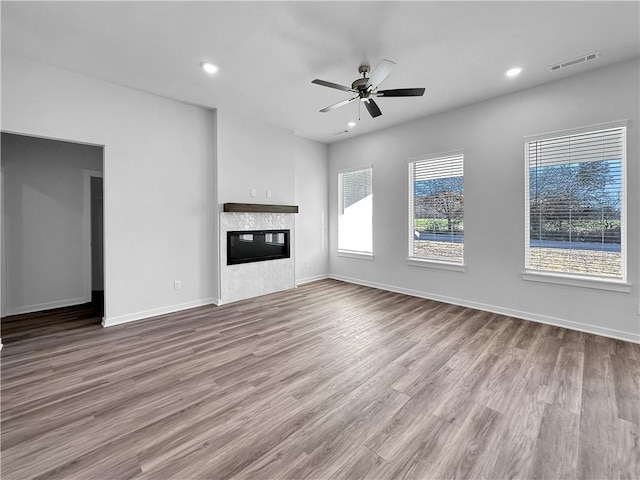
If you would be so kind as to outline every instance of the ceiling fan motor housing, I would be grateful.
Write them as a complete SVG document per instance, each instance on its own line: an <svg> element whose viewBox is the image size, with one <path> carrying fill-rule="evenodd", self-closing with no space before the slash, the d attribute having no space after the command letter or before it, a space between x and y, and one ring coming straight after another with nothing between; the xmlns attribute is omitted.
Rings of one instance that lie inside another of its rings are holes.
<svg viewBox="0 0 640 480"><path fill-rule="evenodd" d="M365 86L368 80L368 78L364 77L365 78L360 78L356 80L352 83L352 88L356 90L361 91L365 89Z"/></svg>
<svg viewBox="0 0 640 480"><path fill-rule="evenodd" d="M370 65L362 65L358 68L358 72L362 75L362 78L356 79L352 84L352 89L361 91L365 89L365 86L368 80L368 75L370 71Z"/></svg>

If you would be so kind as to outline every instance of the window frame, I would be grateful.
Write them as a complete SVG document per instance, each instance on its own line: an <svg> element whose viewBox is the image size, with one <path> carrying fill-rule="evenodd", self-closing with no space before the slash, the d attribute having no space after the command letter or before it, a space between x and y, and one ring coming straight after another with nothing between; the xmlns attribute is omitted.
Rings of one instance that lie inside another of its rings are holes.
<svg viewBox="0 0 640 480"><path fill-rule="evenodd" d="M464 149L455 150L423 155L409 158L407 165L408 192L407 199L408 210L407 233L407 256L405 263L410 266L431 268L441 270L446 270L460 272L466 272L466 259L464 251L464 235L463 238L463 252L461 262L453 262L440 259L424 257L419 257L414 255L414 225L415 227L414 208L415 199L414 190L415 163L425 161L457 156L462 156L463 188L464 193L464 176L465 154ZM463 206L463 222L464 224L465 211Z"/></svg>
<svg viewBox="0 0 640 480"><path fill-rule="evenodd" d="M624 292L631 292L631 285L628 281L628 188L627 165L627 138L628 120L617 120L619 121L608 122L569 129L526 136L523 138L524 166L524 245L525 249L524 262L524 268L521 273L523 280L588 288ZM534 142L613 129L621 129L622 145L621 172L621 190L622 196L620 220L621 224L621 258L622 278L617 278L569 272L562 272L542 270L530 267L530 169L529 144Z"/></svg>
<svg viewBox="0 0 640 480"><path fill-rule="evenodd" d="M374 260L374 226L373 203L374 177L373 164L366 164L353 167L342 168L337 170L337 214L338 212L336 230L337 234L336 241L336 246L337 256L348 258L367 260ZM371 252L358 251L345 249L340 249L340 217L344 214L343 210L343 189L342 174L352 172L367 170L371 170L371 191L372 201L371 224Z"/></svg>

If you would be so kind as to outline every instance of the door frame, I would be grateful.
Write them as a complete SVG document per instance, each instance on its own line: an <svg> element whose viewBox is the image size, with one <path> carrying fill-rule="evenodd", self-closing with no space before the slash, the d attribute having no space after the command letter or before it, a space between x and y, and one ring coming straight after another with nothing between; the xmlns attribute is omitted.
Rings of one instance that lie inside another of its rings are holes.
<svg viewBox="0 0 640 480"><path fill-rule="evenodd" d="M7 268L6 245L6 204L5 197L6 193L5 182L5 169L4 165L0 165L0 250L1 262L0 273L1 276L2 274L0 290L0 317L6 315L7 297L7 291L8 287L7 282ZM1 340L0 342L0 349L1 347Z"/></svg>
<svg viewBox="0 0 640 480"><path fill-rule="evenodd" d="M83 169L83 262L83 295L86 303L91 302L92 294L92 261L91 238L91 178L94 177L104 178L103 171L88 169ZM104 244L104 192L103 194L103 246ZM104 249L103 251L103 286L104 284Z"/></svg>
<svg viewBox="0 0 640 480"><path fill-rule="evenodd" d="M7 290L7 281L6 268L7 263L6 254L6 242L5 235L6 231L5 192L5 174L4 165L0 165L0 256L1 260L0 273L0 324L2 316L6 314ZM3 346L1 337L0 340L0 351Z"/></svg>

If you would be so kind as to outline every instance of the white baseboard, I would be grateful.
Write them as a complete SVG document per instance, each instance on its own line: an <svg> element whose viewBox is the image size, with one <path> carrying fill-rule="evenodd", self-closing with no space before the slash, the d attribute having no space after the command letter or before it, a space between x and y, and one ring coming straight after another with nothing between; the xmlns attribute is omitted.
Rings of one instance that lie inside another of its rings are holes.
<svg viewBox="0 0 640 480"><path fill-rule="evenodd" d="M297 286L312 282L329 278L331 277L327 274L319 274L321 275L310 276L312 277L307 277L296 280L296 286Z"/></svg>
<svg viewBox="0 0 640 480"><path fill-rule="evenodd" d="M30 305L18 307L7 307L7 311L6 315L9 316L42 311L71 306L78 305L91 302L91 298L79 297L80 298L69 299Z"/></svg>
<svg viewBox="0 0 640 480"><path fill-rule="evenodd" d="M108 318L103 318L102 325L104 327L109 327L157 316L189 309L212 304L219 304L219 300L214 297L173 305L148 310L120 316Z"/></svg>
<svg viewBox="0 0 640 480"><path fill-rule="evenodd" d="M468 301L461 299L408 289L337 275L329 275L328 278L379 289L421 298L443 302L456 305L536 322L616 339L636 343L640 343L640 334L605 328L568 320L552 317L491 305Z"/></svg>

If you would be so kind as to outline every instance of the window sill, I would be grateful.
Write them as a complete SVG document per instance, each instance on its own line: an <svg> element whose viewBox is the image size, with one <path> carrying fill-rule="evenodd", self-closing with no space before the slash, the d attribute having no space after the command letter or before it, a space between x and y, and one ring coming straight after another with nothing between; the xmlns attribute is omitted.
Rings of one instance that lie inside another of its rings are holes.
<svg viewBox="0 0 640 480"><path fill-rule="evenodd" d="M452 271L462 272L466 272L466 266L463 264L457 264L424 259L416 258L406 258L406 265L425 268L429 268Z"/></svg>
<svg viewBox="0 0 640 480"><path fill-rule="evenodd" d="M371 262L374 258L373 254L369 253L358 252L352 251L338 251L336 256L342 257L358 259L367 260L371 260Z"/></svg>
<svg viewBox="0 0 640 480"><path fill-rule="evenodd" d="M600 278L591 278L547 272L524 270L522 273L522 280L531 281L572 286L628 293L631 291L631 284L610 279Z"/></svg>

